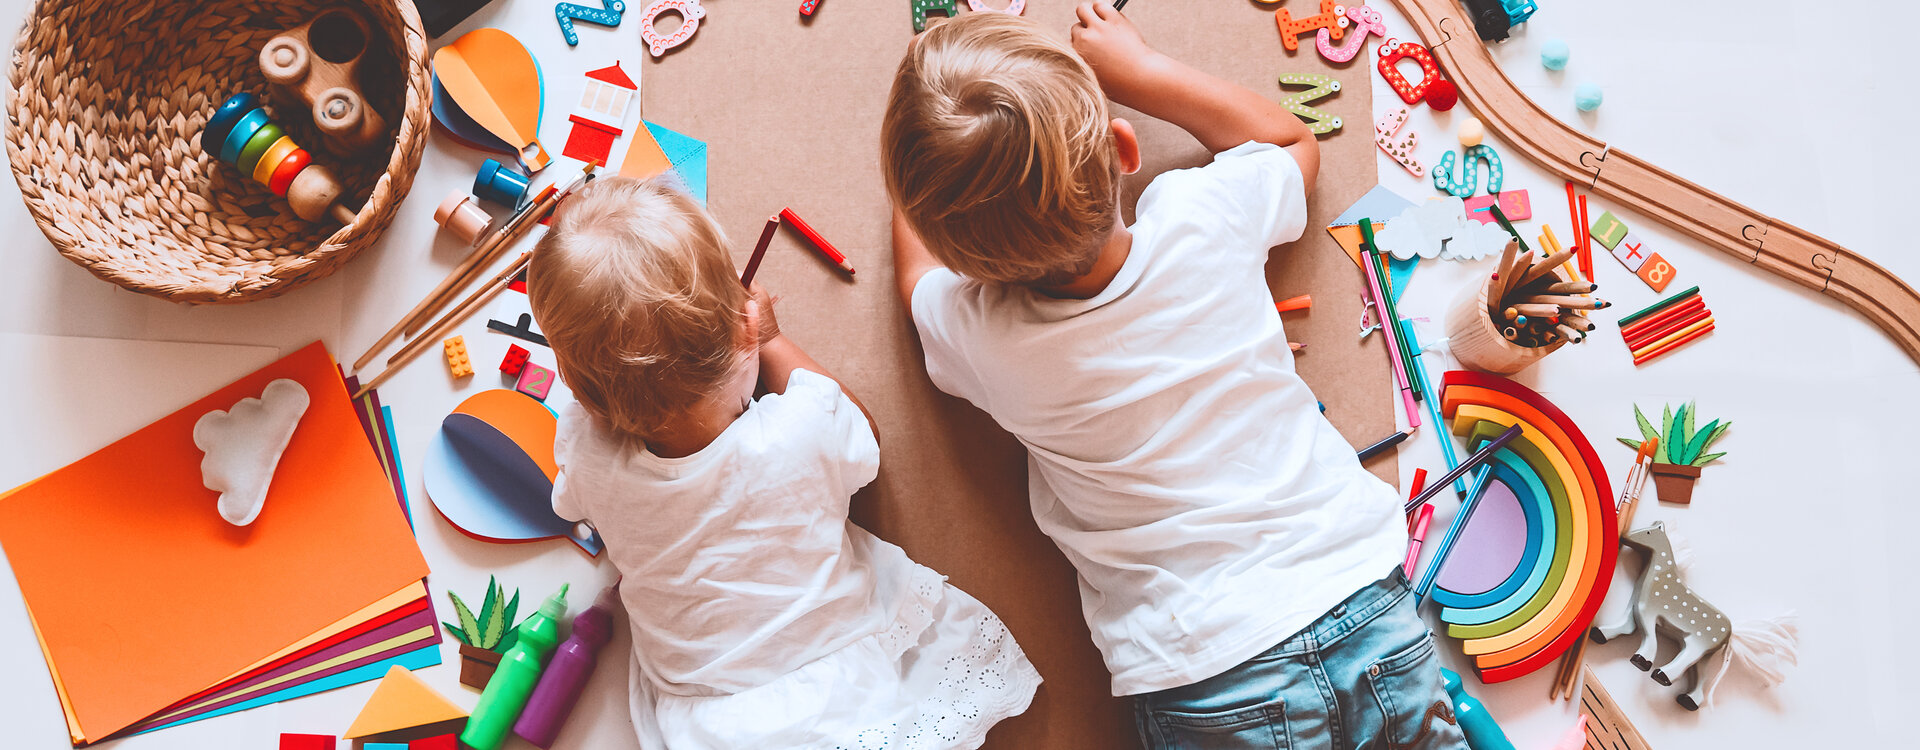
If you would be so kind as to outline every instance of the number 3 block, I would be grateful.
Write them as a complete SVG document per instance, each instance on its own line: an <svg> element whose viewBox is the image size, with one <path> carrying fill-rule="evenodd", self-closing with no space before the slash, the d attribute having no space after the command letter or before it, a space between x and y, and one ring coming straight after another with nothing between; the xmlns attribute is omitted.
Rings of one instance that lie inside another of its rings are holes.
<svg viewBox="0 0 1920 750"><path fill-rule="evenodd" d="M515 385L515 390L542 401L546 398L554 382L554 372L539 365L528 362L523 364L520 374Z"/></svg>

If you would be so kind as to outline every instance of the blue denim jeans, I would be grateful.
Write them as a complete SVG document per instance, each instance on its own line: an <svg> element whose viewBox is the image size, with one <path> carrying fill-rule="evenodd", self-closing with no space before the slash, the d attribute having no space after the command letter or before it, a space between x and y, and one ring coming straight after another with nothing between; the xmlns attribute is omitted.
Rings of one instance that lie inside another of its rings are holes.
<svg viewBox="0 0 1920 750"><path fill-rule="evenodd" d="M1143 746L1152 750L1318 750L1432 748L1467 749L1441 680L1432 632L1419 617L1404 574L1397 572L1360 590L1296 635L1224 673L1193 684L1134 697L1136 722Z"/></svg>

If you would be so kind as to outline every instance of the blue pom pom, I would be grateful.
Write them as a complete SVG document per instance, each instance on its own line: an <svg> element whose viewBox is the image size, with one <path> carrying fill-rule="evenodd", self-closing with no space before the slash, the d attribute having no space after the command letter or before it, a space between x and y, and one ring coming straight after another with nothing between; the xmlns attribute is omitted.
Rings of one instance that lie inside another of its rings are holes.
<svg viewBox="0 0 1920 750"><path fill-rule="evenodd" d="M1558 39L1551 39L1544 43L1541 50L1541 62L1544 67L1550 70L1563 70L1566 66L1570 57L1570 48L1564 40Z"/></svg>
<svg viewBox="0 0 1920 750"><path fill-rule="evenodd" d="M1603 98L1602 90L1599 85L1592 83L1582 83L1577 88L1575 94L1575 104L1580 111L1592 111L1601 105Z"/></svg>

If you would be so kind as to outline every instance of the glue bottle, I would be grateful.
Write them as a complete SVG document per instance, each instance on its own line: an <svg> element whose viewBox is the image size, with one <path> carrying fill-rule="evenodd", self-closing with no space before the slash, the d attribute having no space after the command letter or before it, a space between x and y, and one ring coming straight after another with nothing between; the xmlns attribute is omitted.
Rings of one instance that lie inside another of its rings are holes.
<svg viewBox="0 0 1920 750"><path fill-rule="evenodd" d="M1482 702L1465 692L1460 675L1444 668L1441 671L1444 686L1452 700L1455 718L1464 735L1470 750L1516 750L1514 746L1488 712Z"/></svg>
<svg viewBox="0 0 1920 750"><path fill-rule="evenodd" d="M513 728L516 734L543 749L551 746L559 730L571 713L587 681L595 669L597 651L611 640L615 612L621 606L617 584L603 590L592 606L574 618L571 637L558 647Z"/></svg>
<svg viewBox="0 0 1920 750"><path fill-rule="evenodd" d="M559 641L559 620L565 615L567 586L563 587L545 601L538 610L517 628L518 638L513 647L507 651L482 693L476 706L459 738L462 744L474 750L496 750L503 742L538 681L544 665Z"/></svg>

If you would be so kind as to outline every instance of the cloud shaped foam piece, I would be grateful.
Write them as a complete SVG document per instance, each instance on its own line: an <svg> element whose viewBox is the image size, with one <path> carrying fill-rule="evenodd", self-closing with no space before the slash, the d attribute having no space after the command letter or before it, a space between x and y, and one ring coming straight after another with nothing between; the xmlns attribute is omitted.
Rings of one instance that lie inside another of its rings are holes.
<svg viewBox="0 0 1920 750"><path fill-rule="evenodd" d="M280 458L310 403L309 393L299 382L282 378L269 382L259 398L243 398L228 410L213 410L202 416L195 424L193 435L195 445L205 453L201 466L204 486L220 494L217 508L224 519L237 527L251 524L261 511Z"/></svg>
<svg viewBox="0 0 1920 750"><path fill-rule="evenodd" d="M1399 260L1410 260L1416 256L1449 260L1475 260L1502 251L1510 236L1499 227L1467 218L1462 198L1450 197L1429 200L1407 208L1398 216L1387 221L1387 226L1375 237L1378 248Z"/></svg>

